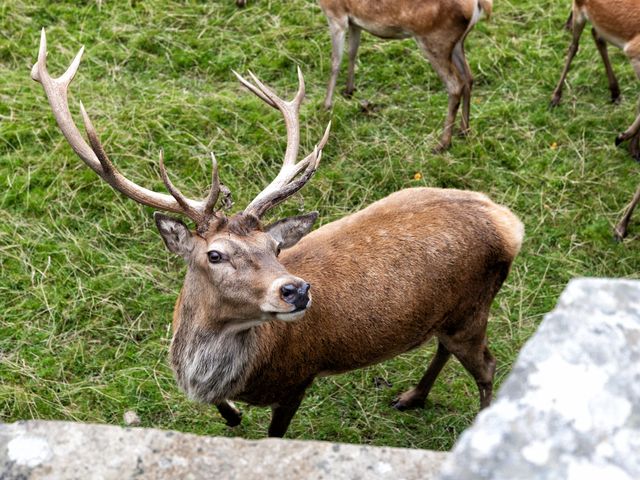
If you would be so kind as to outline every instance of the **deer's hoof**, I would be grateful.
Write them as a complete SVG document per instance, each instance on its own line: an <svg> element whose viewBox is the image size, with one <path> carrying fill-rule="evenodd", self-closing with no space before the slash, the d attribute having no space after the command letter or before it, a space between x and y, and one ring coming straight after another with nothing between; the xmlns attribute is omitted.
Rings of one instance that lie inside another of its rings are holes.
<svg viewBox="0 0 640 480"><path fill-rule="evenodd" d="M349 99L351 99L352 98L355 91L355 88L351 89L345 89L341 92L343 97Z"/></svg>
<svg viewBox="0 0 640 480"><path fill-rule="evenodd" d="M399 395L391 402L391 406L397 410L401 411L418 408L424 408L425 404L425 399L420 396L416 394L415 390L410 390Z"/></svg>
<svg viewBox="0 0 640 480"><path fill-rule="evenodd" d="M226 424L227 426L232 428L237 426L240 425L242 418L242 412L238 410L236 414L232 417L226 419Z"/></svg>

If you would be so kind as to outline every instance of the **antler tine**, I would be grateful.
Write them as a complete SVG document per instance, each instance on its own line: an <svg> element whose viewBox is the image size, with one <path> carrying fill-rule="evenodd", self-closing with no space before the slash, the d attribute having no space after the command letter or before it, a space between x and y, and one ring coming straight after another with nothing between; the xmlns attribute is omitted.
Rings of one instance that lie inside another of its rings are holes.
<svg viewBox="0 0 640 480"><path fill-rule="evenodd" d="M322 150L319 150L318 145L316 145L312 154L309 155L309 162L305 170L299 178L292 180L281 189L272 191L261 199L259 203L255 204L251 210L247 209L244 213L250 213L259 218L267 211L285 200L300 190L311 178L317 169L322 155Z"/></svg>
<svg viewBox="0 0 640 480"><path fill-rule="evenodd" d="M259 195L255 198L245 210L244 213L253 215L260 218L269 210L300 190L310 179L318 168L322 155L323 149L327 142L329 136L331 125L330 121L321 140L314 148L313 152L295 166L299 168L283 183L274 186L275 180ZM304 171L301 176L295 179L303 169L304 166Z"/></svg>
<svg viewBox="0 0 640 480"><path fill-rule="evenodd" d="M38 59L32 68L31 77L42 85L57 123L68 143L80 158L97 174L111 186L126 196L142 204L163 210L178 213L183 213L193 218L195 212L200 212L203 207L202 202L181 197L182 204L175 198L170 195L152 191L140 186L124 177L115 167L108 158L100 142L96 132L83 106L81 106L81 111L91 146L83 138L71 115L68 104L67 94L68 88L78 70L83 52L85 47L81 48L69 67L63 75L56 79L52 78L47 71L46 65L47 47L45 30L42 29L39 48Z"/></svg>
<svg viewBox="0 0 640 480"><path fill-rule="evenodd" d="M271 106L278 109L282 114L285 122L287 133L287 146L283 163L283 166L290 166L295 164L297 158L300 139L299 110L305 94L305 88L304 79L300 69L298 68L299 89L292 101L286 101L279 97L275 92L262 82L249 70L249 75L255 84L251 83L235 72L235 74L244 86L261 99Z"/></svg>
<svg viewBox="0 0 640 480"><path fill-rule="evenodd" d="M199 225L204 220L204 216L202 212L193 208L189 205L188 200L176 186L171 182L164 164L164 154L162 148L159 153L159 166L162 179L167 189L183 209L183 213L193 220Z"/></svg>
<svg viewBox="0 0 640 480"><path fill-rule="evenodd" d="M270 99L264 94L260 90L245 79L238 73L234 70L232 70L233 73L241 83L244 86L253 93L266 103L274 108L278 109L278 106Z"/></svg>
<svg viewBox="0 0 640 480"><path fill-rule="evenodd" d="M299 190L311 177L317 166L320 159L322 150L327 142L331 123L327 127L321 140L312 153L296 164L300 140L299 110L305 95L305 81L301 70L298 66L298 90L294 98L290 101L285 101L279 97L266 85L262 82L250 71L249 75L253 82L249 82L236 72L234 73L243 85L261 99L271 106L280 110L284 118L287 131L287 146L281 170L273 181L251 202L244 212L260 217L269 209L281 202Z"/></svg>
<svg viewBox="0 0 640 480"><path fill-rule="evenodd" d="M217 161L215 156L213 152L211 152L212 168L212 183L209 195L207 199L205 204L204 211L205 215L213 214L215 206L221 191L219 178Z"/></svg>
<svg viewBox="0 0 640 480"><path fill-rule="evenodd" d="M97 157L102 167L103 173L103 178L111 185L115 171L117 170L108 157L100 141L96 131L86 111L82 102L80 102L80 110L87 135L93 151Z"/></svg>
<svg viewBox="0 0 640 480"><path fill-rule="evenodd" d="M331 128L332 123L333 122L329 121L325 130L323 136L320 141L316 146L321 153L326 144L328 140ZM314 155L314 151L298 163L304 165L312 159Z"/></svg>

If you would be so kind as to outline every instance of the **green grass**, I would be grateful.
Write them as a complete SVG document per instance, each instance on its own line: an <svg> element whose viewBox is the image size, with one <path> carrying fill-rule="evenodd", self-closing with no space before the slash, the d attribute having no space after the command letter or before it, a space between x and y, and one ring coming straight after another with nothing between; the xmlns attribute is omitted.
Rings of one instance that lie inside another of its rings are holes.
<svg viewBox="0 0 640 480"><path fill-rule="evenodd" d="M82 43L88 47L69 101L75 116L82 98L113 160L131 179L161 191L157 154L162 146L168 167L184 189L196 197L208 186L210 149L217 153L223 180L232 189L237 208L242 208L275 175L285 147L284 127L279 115L241 88L230 71L253 71L284 95L292 95L296 86L295 65L304 69L308 96L302 110L302 148L309 150L320 137L328 119L333 119L333 131L319 171L309 186L272 216L294 213L301 207L320 210L322 223L328 223L400 188L422 185L480 190L513 209L526 224L526 243L493 307L489 330L491 347L498 360L497 383L503 381L519 351L572 276L633 277L640 271L640 214L624 244L613 244L611 229L636 187L638 166L612 139L633 120L639 84L622 52L611 50L625 98L619 106L610 105L603 67L588 32L570 74L562 106L551 112L547 104L563 63L569 36L562 28L570 3L547 0L497 1L492 22L481 22L467 40L467 52L476 80L472 106L472 132L468 139L455 138L450 152L432 155L444 118L447 99L441 83L412 41L384 42L364 34L356 76L357 92L351 101L338 96L332 114L323 110L322 102L329 71L330 43L324 15L312 0L252 0L246 9L238 10L232 0L170 2L151 0L140 2L55 2L13 0L0 5L0 418L6 422L27 418L60 419L121 424L123 411L136 409L144 425L203 434L260 438L266 434L270 410L244 406L243 426L229 431L213 408L189 402L177 388L167 363L172 309L185 267L165 250L152 222L151 211L113 192L73 154L57 128L40 85L30 80L29 70L36 57L40 27L47 27L50 73L60 75ZM315 381L292 424L288 437L438 449L449 449L461 431L471 423L479 407L476 386L456 360L446 366L423 410L400 413L388 407L392 397L419 380L433 351L431 345L375 367ZM394 386L376 390L373 378L384 377ZM365 100L377 106L375 113L363 113L359 104Z"/></svg>

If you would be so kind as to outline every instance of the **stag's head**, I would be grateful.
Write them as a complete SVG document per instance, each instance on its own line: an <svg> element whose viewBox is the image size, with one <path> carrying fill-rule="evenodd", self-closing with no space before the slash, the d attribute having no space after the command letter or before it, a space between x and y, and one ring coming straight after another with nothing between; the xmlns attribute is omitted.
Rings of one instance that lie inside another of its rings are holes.
<svg viewBox="0 0 640 480"><path fill-rule="evenodd" d="M287 146L282 167L275 179L241 212L226 216L231 206L230 191L220 183L216 158L212 153L212 186L205 200L188 199L169 179L161 151L159 164L161 176L169 194L154 192L138 185L122 175L108 157L82 104L80 108L89 142L85 141L73 120L68 107L67 90L78 69L83 50L81 49L68 69L60 78L49 77L46 67L46 37L43 29L38 59L32 70L32 78L42 84L59 127L76 154L105 181L115 189L139 203L186 216L194 222L195 229L191 229L180 219L158 212L154 214L157 227L168 249L185 260L188 267L183 294L203 299L215 308L217 317L223 322L236 327L277 319L294 320L302 316L311 303L310 286L305 280L290 274L278 259L280 251L296 244L312 227L317 217L317 212L283 219L265 226L261 219L267 211L285 200L302 188L316 171L329 134L330 124L313 152L297 162L300 138L299 109L305 94L304 79L298 68L299 89L292 101L284 101L250 72L252 83L234 72L243 85L266 103L283 114L287 131Z"/></svg>

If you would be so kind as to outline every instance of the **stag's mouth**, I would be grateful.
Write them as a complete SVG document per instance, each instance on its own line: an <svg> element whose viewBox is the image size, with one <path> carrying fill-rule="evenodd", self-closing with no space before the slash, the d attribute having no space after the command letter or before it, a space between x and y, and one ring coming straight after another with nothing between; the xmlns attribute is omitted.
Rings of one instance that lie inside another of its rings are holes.
<svg viewBox="0 0 640 480"><path fill-rule="evenodd" d="M295 308L294 310L287 312L278 312L274 311L269 313L279 320L287 322L292 322L301 319L311 305L312 301L310 297L306 305L301 307Z"/></svg>
<svg viewBox="0 0 640 480"><path fill-rule="evenodd" d="M285 313L278 313L275 315L277 319L283 321L287 322L291 322L296 321L302 318L306 312L306 307L301 309L297 309L291 312Z"/></svg>

